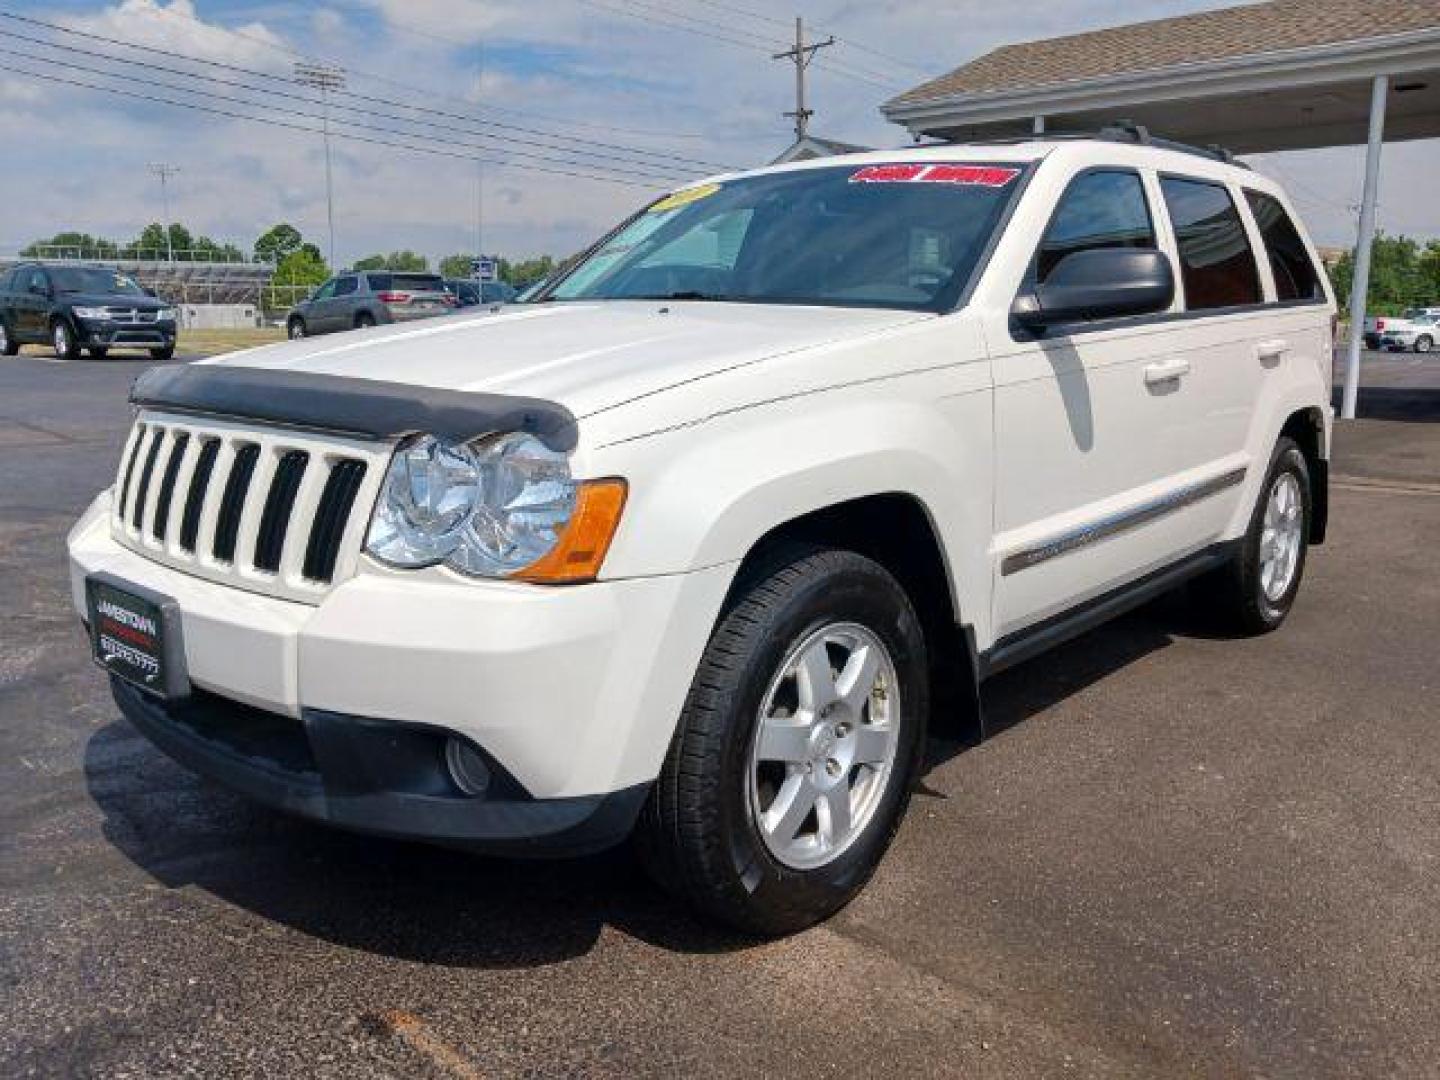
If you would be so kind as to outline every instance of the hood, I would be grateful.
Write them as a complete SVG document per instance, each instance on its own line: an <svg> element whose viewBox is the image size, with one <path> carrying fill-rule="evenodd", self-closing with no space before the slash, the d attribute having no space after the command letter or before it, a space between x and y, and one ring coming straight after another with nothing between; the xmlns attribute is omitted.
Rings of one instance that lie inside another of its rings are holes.
<svg viewBox="0 0 1440 1080"><path fill-rule="evenodd" d="M610 301L522 305L495 312L474 310L431 320L279 344L237 354L212 362L415 384L426 387L535 397L561 403L578 418L675 386L794 351L934 317L927 313L886 310L690 302Z"/></svg>

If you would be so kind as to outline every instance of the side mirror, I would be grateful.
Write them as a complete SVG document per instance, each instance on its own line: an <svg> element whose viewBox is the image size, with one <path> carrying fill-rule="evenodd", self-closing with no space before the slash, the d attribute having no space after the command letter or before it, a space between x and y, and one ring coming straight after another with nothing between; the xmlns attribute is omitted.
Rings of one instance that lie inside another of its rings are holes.
<svg viewBox="0 0 1440 1080"><path fill-rule="evenodd" d="M48 289L43 285L32 282L28 287L28 292L33 295L43 298L49 298L50 294Z"/></svg>
<svg viewBox="0 0 1440 1080"><path fill-rule="evenodd" d="M1170 261L1163 253L1152 249L1096 249L1069 253L1054 267L1045 283L1036 286L1033 292L1017 298L1010 313L1017 323L1034 332L1065 322L1106 319L1148 314L1166 310L1174 300L1175 284Z"/></svg>

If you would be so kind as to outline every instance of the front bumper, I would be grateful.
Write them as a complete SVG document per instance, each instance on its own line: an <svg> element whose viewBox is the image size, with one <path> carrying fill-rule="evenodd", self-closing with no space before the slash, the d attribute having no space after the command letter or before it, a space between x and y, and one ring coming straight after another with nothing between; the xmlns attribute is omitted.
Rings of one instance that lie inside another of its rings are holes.
<svg viewBox="0 0 1440 1080"><path fill-rule="evenodd" d="M367 804L341 801L323 771L302 782L291 778L278 788L191 743L184 731L186 717L122 687L116 699L140 729L192 767L277 806L353 828L482 845L511 843L506 829L531 828L539 835L556 831L548 820L615 811L593 800L646 786L658 773L689 687L734 572L729 564L690 573L559 588L469 580L438 570L403 573L367 566L313 605L259 595L163 566L115 542L110 535L110 497L103 494L72 530L69 543L74 601L83 615L85 577L102 571L162 594L180 607L187 673L208 713L244 717L257 710L275 722L286 721L319 761L316 717L339 717L335 723L384 725L392 733L413 727L460 737L479 748L515 785L517 806L562 802L566 810L496 809L506 823L497 837L492 812L472 798L445 813L477 815L468 830L451 823L435 828L407 812L391 818L374 798L386 791L409 807L418 793L402 784L369 792ZM377 761L388 753L381 744L364 743Z"/></svg>
<svg viewBox="0 0 1440 1080"><path fill-rule="evenodd" d="M163 348L173 346L176 340L176 324L171 322L132 323L109 320L80 320L81 338L84 344L111 347Z"/></svg>
<svg viewBox="0 0 1440 1080"><path fill-rule="evenodd" d="M642 784L606 794L541 800L529 797L509 778L499 774L482 796L465 795L450 782L444 759L446 733L432 729L306 709L298 721L203 693L175 703L158 700L111 676L112 693L123 714L158 747L180 763L263 804L311 820L363 833L419 840L496 854L566 856L602 850L623 840L631 830L649 790Z"/></svg>

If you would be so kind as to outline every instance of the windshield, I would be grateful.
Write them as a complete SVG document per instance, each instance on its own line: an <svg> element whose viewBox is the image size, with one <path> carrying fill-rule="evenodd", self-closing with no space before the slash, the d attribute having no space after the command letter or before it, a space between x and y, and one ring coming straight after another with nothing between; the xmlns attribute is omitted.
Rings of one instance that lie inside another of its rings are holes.
<svg viewBox="0 0 1440 1080"><path fill-rule="evenodd" d="M544 299L686 299L882 307L942 311L956 304L1018 184L1020 166L943 163L906 163L863 166L834 166L761 175L692 188L660 199L615 232L554 287Z"/></svg>
<svg viewBox="0 0 1440 1080"><path fill-rule="evenodd" d="M48 270L55 290L60 293L105 294L132 296L146 295L134 280L123 274L98 268L72 267L52 267Z"/></svg>

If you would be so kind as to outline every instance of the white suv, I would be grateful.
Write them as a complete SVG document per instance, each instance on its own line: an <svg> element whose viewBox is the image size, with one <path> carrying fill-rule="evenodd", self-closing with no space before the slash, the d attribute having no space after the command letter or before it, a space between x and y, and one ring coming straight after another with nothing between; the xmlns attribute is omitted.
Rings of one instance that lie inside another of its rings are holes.
<svg viewBox="0 0 1440 1080"><path fill-rule="evenodd" d="M1325 533L1334 303L1311 246L1275 183L1213 155L1117 137L929 147L802 163L718 178L660 199L630 218L530 302L502 312L266 347L219 362L151 369L132 391L138 414L112 489L100 495L69 536L74 596L123 714L178 761L275 807L350 829L496 852L564 854L601 848L633 834L657 878L706 912L757 933L784 933L833 913L864 885L897 829L919 769L935 690L958 685L976 720L984 678L1202 573L1205 596L1243 633L1274 630L1294 603L1308 547Z"/></svg>

